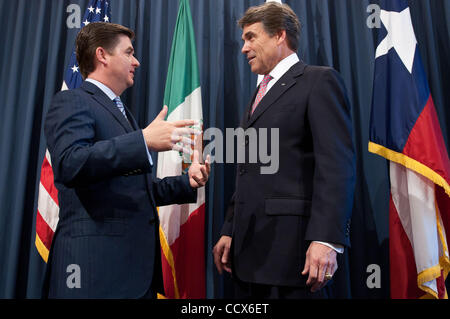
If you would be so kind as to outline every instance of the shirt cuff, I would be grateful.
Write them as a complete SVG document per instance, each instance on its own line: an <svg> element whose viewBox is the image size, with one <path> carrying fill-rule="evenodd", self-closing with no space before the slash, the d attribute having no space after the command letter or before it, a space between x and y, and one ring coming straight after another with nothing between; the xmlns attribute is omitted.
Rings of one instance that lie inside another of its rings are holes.
<svg viewBox="0 0 450 319"><path fill-rule="evenodd" d="M336 244L332 244L324 242L318 241L312 241L321 244L333 249L334 250L338 253L340 254L344 253L344 246L342 245Z"/></svg>
<svg viewBox="0 0 450 319"><path fill-rule="evenodd" d="M151 167L152 165L153 167L153 163L152 158L147 146L144 138L143 133L142 134L142 138L144 145L145 148L147 153L148 159Z"/></svg>

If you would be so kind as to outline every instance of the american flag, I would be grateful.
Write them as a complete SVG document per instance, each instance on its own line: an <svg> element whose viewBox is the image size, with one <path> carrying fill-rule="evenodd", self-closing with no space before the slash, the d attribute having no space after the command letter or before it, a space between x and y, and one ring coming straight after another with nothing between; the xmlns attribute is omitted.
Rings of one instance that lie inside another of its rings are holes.
<svg viewBox="0 0 450 319"><path fill-rule="evenodd" d="M54 181L50 155L47 149L42 165L40 179L38 201L38 206L36 220L36 235L35 244L38 251L45 262L47 262L53 236L57 226L59 218L58 194ZM93 22L110 22L111 17L110 4L110 0L90 0L81 23L81 28ZM63 84L61 90L74 89L80 86L83 81L76 58L75 45L74 45L69 63L66 69Z"/></svg>

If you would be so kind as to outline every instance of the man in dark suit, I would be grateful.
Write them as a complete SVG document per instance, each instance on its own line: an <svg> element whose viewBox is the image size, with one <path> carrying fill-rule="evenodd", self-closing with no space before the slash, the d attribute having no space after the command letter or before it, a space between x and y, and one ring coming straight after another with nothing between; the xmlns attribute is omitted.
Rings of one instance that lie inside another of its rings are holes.
<svg viewBox="0 0 450 319"><path fill-rule="evenodd" d="M60 209L58 224L51 247L46 282L48 298L154 298L157 292L163 292L159 240L159 222L156 207L170 204L196 202L196 188L205 185L209 174L209 164L192 163L187 175L157 179L151 176L153 164L149 151L181 150L178 142L190 144L190 139L183 139L183 133L197 133L186 127L195 123L190 120L169 123L164 120L167 113L167 106L148 127L141 131L132 115L119 98L125 89L133 85L135 68L139 67L131 42L134 37L133 31L120 25L105 23L92 23L82 29L77 37L76 50L80 70L85 80L79 89L62 91L54 97L45 121L45 134L51 156Z"/></svg>
<svg viewBox="0 0 450 319"><path fill-rule="evenodd" d="M245 129L279 129L279 170L274 174L261 174L262 163L244 163L237 166L236 189L231 201L219 240L213 250L215 264L220 274L224 270L232 273L236 288L235 296L239 298L317 298L328 297L323 289L338 268L336 257L349 243L349 230L355 179L355 160L352 139L350 107L342 80L336 71L327 67L309 66L299 60L296 54L300 30L300 24L296 15L287 5L271 2L248 9L239 22L243 32L242 38L244 42L242 53L247 56L252 72L265 75L247 108L241 126ZM246 142L246 154L253 148Z"/></svg>

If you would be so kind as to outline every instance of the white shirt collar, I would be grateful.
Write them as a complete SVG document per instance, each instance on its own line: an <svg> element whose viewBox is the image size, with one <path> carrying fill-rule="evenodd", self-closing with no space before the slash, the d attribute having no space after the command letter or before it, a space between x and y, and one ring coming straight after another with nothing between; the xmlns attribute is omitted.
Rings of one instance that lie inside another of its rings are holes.
<svg viewBox="0 0 450 319"><path fill-rule="evenodd" d="M112 100L113 100L117 97L113 91L108 87L102 83L96 80L89 78L88 78L84 81L89 82L95 85L101 90Z"/></svg>
<svg viewBox="0 0 450 319"><path fill-rule="evenodd" d="M285 58L277 64L273 70L269 73L275 81L272 82L277 82L292 66L299 62L299 59L296 53L292 53L292 54Z"/></svg>

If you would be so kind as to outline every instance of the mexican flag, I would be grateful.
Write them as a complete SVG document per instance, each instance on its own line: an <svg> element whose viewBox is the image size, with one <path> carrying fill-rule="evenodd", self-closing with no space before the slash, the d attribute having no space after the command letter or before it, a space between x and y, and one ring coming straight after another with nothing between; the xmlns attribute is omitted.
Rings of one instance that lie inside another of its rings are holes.
<svg viewBox="0 0 450 319"><path fill-rule="evenodd" d="M205 199L205 188L198 188L198 195L196 204L174 205L159 207L160 231L164 285L167 298L205 298L205 258L204 249ZM173 40L164 97L164 105L168 106L168 121L175 121L185 119L193 119L198 121L200 130L202 123L202 101L194 32L190 8L188 0L180 0L179 10ZM174 151L159 153L157 171L157 177L162 178L181 174L188 169L190 160L186 156ZM201 148L201 143L195 144Z"/></svg>

